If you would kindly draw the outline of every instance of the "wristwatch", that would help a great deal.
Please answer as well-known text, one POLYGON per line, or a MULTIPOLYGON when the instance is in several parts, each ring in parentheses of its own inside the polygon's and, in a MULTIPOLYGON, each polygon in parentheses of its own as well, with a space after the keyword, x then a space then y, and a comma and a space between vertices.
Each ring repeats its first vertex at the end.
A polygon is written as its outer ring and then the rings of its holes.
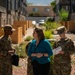
POLYGON ((43 55, 44 57, 44 54, 43 55))

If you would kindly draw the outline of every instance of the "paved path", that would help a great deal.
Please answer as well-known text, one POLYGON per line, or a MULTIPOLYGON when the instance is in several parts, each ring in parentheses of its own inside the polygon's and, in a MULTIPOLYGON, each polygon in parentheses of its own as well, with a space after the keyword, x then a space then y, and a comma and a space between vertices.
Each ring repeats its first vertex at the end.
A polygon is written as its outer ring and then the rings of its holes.
POLYGON ((33 31, 34 29, 32 27, 30 28, 26 31, 26 35, 22 38, 26 38, 28 36, 32 36, 33 35, 33 31))

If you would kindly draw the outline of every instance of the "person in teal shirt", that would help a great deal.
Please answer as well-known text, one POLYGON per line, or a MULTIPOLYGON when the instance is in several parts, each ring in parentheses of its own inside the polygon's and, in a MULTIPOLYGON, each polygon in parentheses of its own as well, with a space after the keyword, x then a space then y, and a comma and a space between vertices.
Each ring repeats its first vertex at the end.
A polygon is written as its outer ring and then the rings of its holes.
POLYGON ((32 60, 33 74, 36 75, 49 75, 50 63, 50 56, 52 56, 53 55, 52 48, 49 41, 46 39, 45 38, 44 34, 42 29, 38 28, 35 28, 33 32, 34 41, 33 39, 29 47, 28 52, 28 56, 30 56, 32 60))

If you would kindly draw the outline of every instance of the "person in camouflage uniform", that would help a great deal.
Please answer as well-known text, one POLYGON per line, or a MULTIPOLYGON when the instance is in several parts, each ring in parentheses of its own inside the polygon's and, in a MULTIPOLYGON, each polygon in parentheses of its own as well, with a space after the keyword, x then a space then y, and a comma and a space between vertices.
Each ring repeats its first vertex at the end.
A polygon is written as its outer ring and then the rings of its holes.
POLYGON ((10 40, 9 35, 11 35, 14 29, 11 27, 13 26, 7 25, 4 27, 4 34, 0 39, 0 75, 12 75, 12 68, 11 57, 11 53, 14 53, 14 49, 12 49, 11 44, 11 38, 10 40), (11 52, 10 53, 10 51, 11 51, 11 52))
POLYGON ((70 75, 71 71, 71 59, 70 55, 74 52, 74 44, 72 40, 66 37, 65 33, 65 29, 66 30, 64 26, 60 26, 62 27, 57 28, 57 32, 59 35, 60 37, 60 41, 59 39, 56 43, 55 41, 53 48, 58 48, 56 47, 61 46, 62 47, 62 51, 58 52, 60 53, 56 55, 54 57, 54 68, 53 72, 54 70, 53 75, 70 75))
MULTIPOLYGON (((31 62, 31 58, 28 56, 27 63, 27 75, 33 75, 33 71, 31 62)), ((25 51, 27 55, 28 55, 28 49, 31 42, 29 42, 26 46, 26 47, 25 51)))

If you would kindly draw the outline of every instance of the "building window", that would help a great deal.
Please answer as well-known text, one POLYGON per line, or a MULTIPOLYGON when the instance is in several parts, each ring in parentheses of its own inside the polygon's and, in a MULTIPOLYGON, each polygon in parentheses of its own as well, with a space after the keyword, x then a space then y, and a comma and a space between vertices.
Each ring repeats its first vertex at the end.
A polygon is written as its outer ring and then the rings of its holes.
POLYGON ((49 12, 51 10, 49 8, 45 8, 44 10, 45 12, 49 12))
POLYGON ((38 11, 38 8, 33 8, 33 11, 36 12, 38 11))

